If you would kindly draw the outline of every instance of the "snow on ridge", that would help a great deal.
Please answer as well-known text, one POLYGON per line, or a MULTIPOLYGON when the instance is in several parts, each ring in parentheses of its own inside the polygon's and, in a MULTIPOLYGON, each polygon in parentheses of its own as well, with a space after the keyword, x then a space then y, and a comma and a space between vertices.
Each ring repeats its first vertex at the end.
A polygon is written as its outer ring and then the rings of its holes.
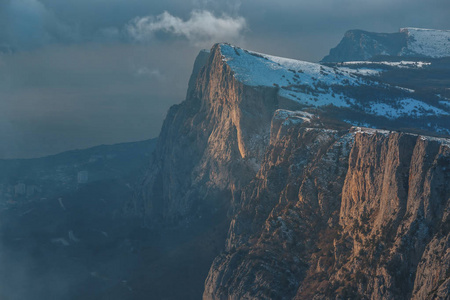
POLYGON ((400 32, 407 31, 413 31, 411 30, 418 31, 437 31, 448 32, 449 30, 430 29, 428 28, 411 27, 403 27, 405 28, 400 28, 400 32))
POLYGON ((426 56, 436 58, 446 57, 450 56, 450 30, 437 30, 433 29, 411 28, 401 28, 400 32, 406 33, 408 37, 406 49, 402 51, 405 54, 414 54, 426 56))
POLYGON ((337 75, 334 69, 320 64, 275 56, 265 54, 246 50, 227 44, 221 44, 221 51, 225 58, 224 60, 236 71, 238 79, 242 79, 247 84, 257 86, 271 86, 275 83, 283 84, 290 84, 289 81, 299 81, 292 78, 304 79, 300 83, 312 84, 319 80, 329 85, 336 84, 355 85, 359 85, 357 78, 353 74, 343 71, 341 75, 337 75), (260 70, 265 72, 259 76, 253 73, 260 70), (252 75, 252 78, 247 78, 246 75, 252 75))
POLYGON ((385 70, 380 69, 362 68, 356 68, 354 69, 346 67, 339 67, 339 70, 342 70, 346 72, 364 76, 378 76, 385 70))
MULTIPOLYGON (((332 105, 336 107, 352 107, 360 109, 369 114, 386 117, 392 119, 403 117, 413 117, 450 115, 448 112, 419 100, 407 98, 396 100, 375 101, 364 107, 360 106, 356 100, 342 94, 333 92, 332 86, 374 86, 380 84, 375 81, 362 79, 356 75, 354 70, 350 71, 338 67, 332 68, 314 63, 278 57, 245 50, 228 44, 221 44, 220 49, 223 61, 232 69, 237 80, 249 86, 265 86, 278 88, 278 94, 282 97, 293 100, 307 107, 318 107, 332 105)), ((413 90, 400 87, 390 86, 392 88, 400 89, 412 95, 413 90)), ((415 66, 421 67, 427 63, 418 64, 414 61, 415 66)))
POLYGON ((415 99, 404 99, 395 102, 393 106, 386 103, 372 103, 366 110, 370 113, 386 117, 390 119, 395 119, 400 117, 411 116, 417 117, 435 115, 450 115, 448 112, 415 99))
POLYGON ((315 117, 313 114, 303 111, 292 111, 283 109, 279 109, 275 111, 273 118, 275 119, 282 120, 284 126, 292 125, 293 124, 308 123, 312 120, 311 119, 315 117))
MULTIPOLYGON (((370 128, 359 126, 355 126, 351 128, 351 132, 355 134, 358 133, 365 133, 371 135, 378 133, 383 135, 385 136, 389 136, 393 131, 386 130, 374 128, 370 128)), ((402 134, 410 135, 411 136, 415 136, 421 139, 422 140, 434 141, 439 143, 444 146, 449 147, 450 147, 450 140, 449 138, 437 137, 421 135, 413 133, 406 132, 402 132, 402 134)))
POLYGON ((398 62, 380 61, 374 62, 376 61, 351 61, 339 63, 338 66, 355 65, 374 65, 387 66, 399 68, 408 68, 419 69, 432 64, 430 62, 418 61, 405 61, 403 60, 398 62))
POLYGON ((446 138, 435 137, 427 136, 421 136, 419 137, 423 140, 426 140, 435 141, 441 144, 442 145, 450 148, 450 139, 446 138))
POLYGON ((226 44, 221 44, 220 47, 223 59, 231 68, 235 72, 234 77, 241 82, 250 86, 259 86, 278 87, 280 96, 296 101, 307 106, 317 107, 320 106, 333 105, 337 107, 349 107, 355 101, 343 95, 333 93, 330 87, 334 85, 356 86, 361 85, 360 80, 354 73, 343 70, 338 70, 315 63, 308 62, 285 58, 268 55, 246 50, 226 44), (311 90, 315 92, 316 96, 311 93, 311 90))
POLYGON ((275 112, 274 117, 278 119, 282 119, 291 117, 295 117, 306 118, 309 120, 311 120, 314 116, 314 114, 303 111, 294 111, 283 109, 277 109, 275 112))
POLYGON ((375 128, 362 127, 360 126, 356 126, 351 128, 351 131, 355 133, 365 133, 371 135, 378 133, 383 134, 381 135, 387 136, 392 132, 388 130, 379 129, 375 128))

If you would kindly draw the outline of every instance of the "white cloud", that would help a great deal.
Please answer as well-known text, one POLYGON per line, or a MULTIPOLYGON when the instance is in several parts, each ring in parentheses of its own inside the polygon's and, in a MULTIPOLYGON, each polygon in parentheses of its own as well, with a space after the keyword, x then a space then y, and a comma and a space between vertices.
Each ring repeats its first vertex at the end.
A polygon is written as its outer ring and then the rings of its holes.
POLYGON ((191 12, 190 18, 185 21, 166 12, 156 17, 150 16, 135 18, 126 26, 126 30, 133 40, 140 42, 148 42, 152 40, 156 32, 163 32, 171 34, 175 36, 184 37, 196 45, 201 45, 210 44, 216 42, 231 42, 241 40, 243 31, 246 29, 246 20, 242 17, 232 17, 225 15, 218 17, 206 10, 196 10, 191 12))

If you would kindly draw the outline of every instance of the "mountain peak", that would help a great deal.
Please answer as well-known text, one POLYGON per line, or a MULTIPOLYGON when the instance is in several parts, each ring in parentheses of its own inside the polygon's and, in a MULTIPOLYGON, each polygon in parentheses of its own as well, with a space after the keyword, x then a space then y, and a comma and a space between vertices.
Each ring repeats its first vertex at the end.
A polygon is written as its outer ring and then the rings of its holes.
POLYGON ((339 44, 334 48, 330 50, 330 54, 323 58, 322 62, 336 62, 362 60, 369 60, 375 57, 380 56, 435 58, 450 57, 450 30, 445 30, 406 27, 401 29, 396 33, 378 33, 359 30, 348 30, 339 44))

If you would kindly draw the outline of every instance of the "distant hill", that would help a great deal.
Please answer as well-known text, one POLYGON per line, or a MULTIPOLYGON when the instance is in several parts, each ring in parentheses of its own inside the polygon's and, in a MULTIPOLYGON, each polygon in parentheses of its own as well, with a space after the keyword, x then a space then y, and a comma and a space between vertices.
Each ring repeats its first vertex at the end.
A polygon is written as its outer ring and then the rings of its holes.
POLYGON ((450 31, 446 30, 441 30, 414 28, 402 28, 398 33, 377 33, 360 30, 348 30, 339 44, 334 48, 330 50, 330 54, 323 58, 322 62, 341 62, 350 61, 369 60, 379 56, 393 56, 421 58, 441 58, 450 56, 450 31))

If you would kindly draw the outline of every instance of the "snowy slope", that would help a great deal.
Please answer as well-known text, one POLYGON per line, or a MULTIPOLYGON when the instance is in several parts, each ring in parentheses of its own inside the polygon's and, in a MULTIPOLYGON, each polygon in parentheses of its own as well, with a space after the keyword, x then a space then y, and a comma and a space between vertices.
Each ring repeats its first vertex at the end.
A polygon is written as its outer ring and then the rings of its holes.
POLYGON ((417 28, 403 28, 399 31, 407 35, 407 45, 405 50, 404 48, 401 54, 410 55, 416 54, 420 56, 425 56, 433 58, 447 57, 450 56, 450 31, 446 30, 423 29, 417 28))
POLYGON ((397 62, 381 61, 377 62, 371 61, 350 61, 339 63, 338 65, 346 66, 359 65, 379 65, 380 67, 385 66, 390 67, 394 67, 402 69, 420 69, 430 65, 432 64, 430 62, 416 61, 402 61, 404 60, 397 62))
POLYGON ((408 116, 413 117, 425 116, 430 115, 448 115, 450 114, 443 110, 414 99, 404 99, 395 103, 395 106, 384 103, 374 103, 369 106, 368 111, 374 114, 381 115, 391 119, 408 116))
POLYGON ((249 86, 275 86, 280 88, 279 95, 308 106, 320 106, 333 105, 337 107, 349 107, 355 100, 343 95, 332 95, 331 86, 336 85, 349 85, 357 86, 361 84, 361 79, 350 72, 344 70, 337 72, 332 68, 313 63, 267 55, 246 50, 226 44, 221 44, 221 51, 224 59, 235 73, 235 78, 249 86))
MULTIPOLYGON (((412 97, 414 91, 399 87, 389 86, 370 79, 363 75, 374 75, 380 70, 356 70, 345 67, 329 67, 318 64, 262 54, 246 50, 227 44, 220 44, 223 59, 231 68, 235 72, 234 77, 241 82, 250 86, 263 86, 279 88, 279 95, 297 102, 303 106, 310 107, 334 106, 344 108, 352 108, 370 115, 381 116, 391 119, 406 117, 416 118, 426 116, 449 116, 449 108, 443 105, 439 108, 412 97), (396 95, 391 98, 384 96, 362 101, 362 99, 353 98, 343 93, 344 89, 360 89, 365 88, 365 94, 370 94, 371 89, 389 89, 396 95)), ((414 67, 421 68, 425 64, 415 64, 414 67)), ((409 65, 405 62, 402 66, 409 65)))

